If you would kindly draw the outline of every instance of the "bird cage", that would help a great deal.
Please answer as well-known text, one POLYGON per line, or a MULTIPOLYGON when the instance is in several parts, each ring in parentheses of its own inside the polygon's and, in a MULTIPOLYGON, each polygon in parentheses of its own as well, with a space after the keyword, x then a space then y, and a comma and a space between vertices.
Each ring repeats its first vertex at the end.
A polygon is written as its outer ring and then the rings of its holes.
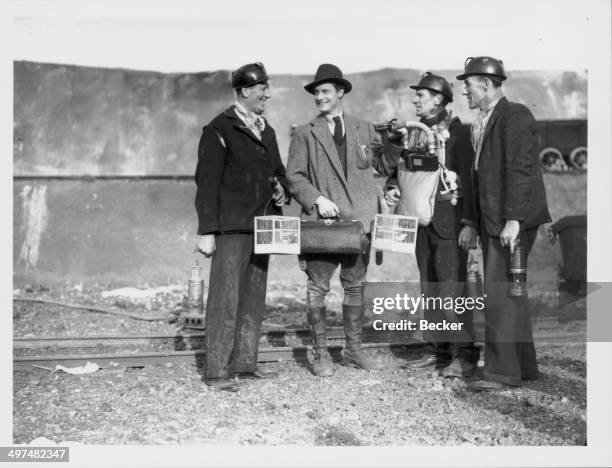
POLYGON ((387 250, 404 253, 415 253, 415 248, 418 224, 418 217, 390 214, 377 214, 375 218, 372 244, 374 249, 381 250, 387 250))
POLYGON ((300 218, 274 215, 254 217, 254 248, 255 254, 300 254, 300 218))

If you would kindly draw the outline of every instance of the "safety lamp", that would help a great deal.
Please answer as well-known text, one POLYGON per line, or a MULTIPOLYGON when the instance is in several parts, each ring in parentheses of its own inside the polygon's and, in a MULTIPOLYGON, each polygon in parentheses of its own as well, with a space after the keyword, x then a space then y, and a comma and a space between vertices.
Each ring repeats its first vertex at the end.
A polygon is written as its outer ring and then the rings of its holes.
POLYGON ((191 274, 188 283, 188 288, 187 297, 184 304, 184 311, 178 318, 178 322, 183 330, 188 329, 204 330, 205 313, 204 306, 204 287, 203 270, 199 263, 198 250, 194 250, 194 262, 191 269, 191 274))

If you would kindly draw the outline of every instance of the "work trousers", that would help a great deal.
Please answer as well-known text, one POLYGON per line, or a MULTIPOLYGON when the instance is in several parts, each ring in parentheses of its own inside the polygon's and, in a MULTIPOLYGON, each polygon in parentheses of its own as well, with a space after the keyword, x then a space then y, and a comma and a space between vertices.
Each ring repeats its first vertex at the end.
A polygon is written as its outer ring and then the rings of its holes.
POLYGON ((216 235, 216 249, 212 257, 205 323, 206 334, 205 338, 206 348, 206 379, 231 377, 234 372, 253 372, 256 368, 261 325, 264 313, 269 255, 254 255, 254 239, 252 233, 216 235))
MULTIPOLYGON (((538 375, 536 353, 533 341, 532 326, 527 296, 514 297, 508 296, 508 273, 510 265, 510 249, 502 246, 499 238, 490 237, 484 231, 481 235, 484 260, 484 283, 486 296, 485 321, 485 360, 484 375, 486 379, 493 380, 512 385, 519 385, 523 379, 536 379, 538 375)), ((537 228, 519 232, 520 245, 526 249, 526 259, 537 237, 537 228)))
POLYGON ((325 296, 330 292, 330 281, 333 274, 340 264, 340 281, 344 291, 343 305, 352 306, 361 306, 361 286, 366 280, 367 267, 369 263, 369 244, 364 254, 304 254, 302 258, 305 262, 305 271, 308 277, 307 286, 307 306, 312 307, 325 307, 325 296))
MULTIPOLYGON (((415 253, 420 274, 421 288, 425 298, 458 298, 463 296, 465 287, 467 254, 458 244, 456 239, 446 239, 439 236, 431 224, 427 226, 419 226, 417 234, 415 253)), ((427 348, 437 356, 440 361, 448 361, 454 358, 459 358, 471 363, 477 363, 479 356, 479 350, 474 344, 473 311, 466 308, 462 313, 457 313, 455 309, 436 308, 424 310, 424 318, 430 322, 439 323, 445 320, 451 323, 462 323, 461 330, 433 331, 424 332, 424 338, 427 342, 427 348)))

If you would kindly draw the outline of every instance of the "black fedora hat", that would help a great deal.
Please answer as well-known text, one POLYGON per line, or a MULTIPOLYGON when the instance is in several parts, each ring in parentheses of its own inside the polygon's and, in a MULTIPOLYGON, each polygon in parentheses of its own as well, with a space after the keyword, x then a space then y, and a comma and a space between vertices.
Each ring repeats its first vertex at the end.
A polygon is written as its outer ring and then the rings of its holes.
POLYGON ((318 68, 313 81, 305 86, 303 87, 308 93, 314 94, 314 89, 319 85, 325 83, 333 83, 342 87, 345 94, 350 92, 352 88, 351 84, 348 80, 344 79, 341 70, 336 66, 332 64, 321 64, 318 68))

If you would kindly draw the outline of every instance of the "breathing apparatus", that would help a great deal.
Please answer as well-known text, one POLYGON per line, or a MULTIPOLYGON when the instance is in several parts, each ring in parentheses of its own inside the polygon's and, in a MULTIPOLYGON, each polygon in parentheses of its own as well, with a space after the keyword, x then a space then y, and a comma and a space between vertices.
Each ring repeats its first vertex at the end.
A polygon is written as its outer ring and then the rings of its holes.
POLYGON ((434 172, 440 169, 440 175, 439 179, 444 189, 440 191, 441 195, 447 196, 453 206, 457 205, 458 193, 459 189, 457 173, 448 169, 445 165, 445 143, 450 136, 447 128, 440 128, 436 125, 431 128, 421 122, 411 121, 400 121, 393 119, 385 124, 376 126, 376 130, 394 130, 401 134, 401 139, 403 148, 401 156, 404 161, 407 170, 415 172, 419 171, 434 172), (409 128, 418 129, 424 132, 426 136, 426 154, 414 152, 409 145, 409 128))

